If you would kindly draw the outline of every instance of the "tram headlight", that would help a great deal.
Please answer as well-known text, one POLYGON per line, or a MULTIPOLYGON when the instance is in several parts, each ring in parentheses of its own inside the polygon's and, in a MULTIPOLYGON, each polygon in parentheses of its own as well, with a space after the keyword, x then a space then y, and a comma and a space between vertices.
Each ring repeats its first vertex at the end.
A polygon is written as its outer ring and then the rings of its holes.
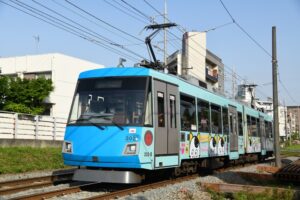
POLYGON ((137 143, 130 143, 132 144, 127 144, 125 148, 124 154, 130 154, 130 155, 138 153, 137 152, 137 143))
POLYGON ((72 153, 73 152, 72 143, 68 141, 64 141, 63 144, 63 153, 72 153))

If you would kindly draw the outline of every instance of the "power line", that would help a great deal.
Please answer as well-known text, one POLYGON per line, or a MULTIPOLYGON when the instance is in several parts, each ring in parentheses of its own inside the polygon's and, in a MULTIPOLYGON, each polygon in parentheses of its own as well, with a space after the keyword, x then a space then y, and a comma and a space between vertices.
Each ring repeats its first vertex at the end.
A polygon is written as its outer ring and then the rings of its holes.
MULTIPOLYGON (((80 30, 86 33, 103 40, 111 45, 116 46, 129 52, 143 59, 144 59, 144 57, 129 49, 120 44, 116 43, 108 38, 101 35, 88 28, 83 26, 71 19, 55 11, 54 10, 47 7, 34 0, 32 0, 33 2, 50 11, 60 16, 85 29, 89 31, 88 33, 87 31, 80 29, 78 30, 80 30), (94 33, 93 34, 89 33, 90 32, 94 33), (97 35, 94 35, 95 34, 97 35)), ((71 25, 71 26, 76 28, 77 30, 78 28, 76 27, 71 25)), ((49 17, 50 16, 52 15, 49 15, 46 13, 49 17)), ((56 19, 58 18, 53 17, 56 19)), ((62 21, 64 24, 65 22, 62 21)), ((69 25, 68 22, 67 24, 69 25)), ((42 13, 44 13, 43 11, 42 13)), ((62 20, 58 20, 60 21, 62 20)))
POLYGON ((261 50, 265 52, 268 56, 272 58, 272 55, 258 42, 239 24, 233 17, 225 5, 222 0, 219 0, 221 4, 226 11, 228 15, 229 15, 232 20, 233 23, 236 24, 239 29, 250 38, 250 40, 256 44, 261 50))
POLYGON ((131 43, 135 43, 131 41, 127 38, 126 38, 123 36, 109 29, 94 21, 93 21, 87 17, 81 14, 66 6, 60 3, 55 0, 52 0, 52 2, 53 2, 59 6, 78 16, 79 16, 89 22, 96 25, 97 26, 102 28, 103 29, 104 29, 109 32, 123 39, 130 41, 131 43))
POLYGON ((118 10, 123 13, 144 24, 148 23, 147 22, 143 20, 142 20, 139 18, 138 18, 130 13, 126 11, 125 11, 122 9, 113 4, 111 1, 105 0, 104 1, 104 2, 118 10))
POLYGON ((133 61, 136 61, 137 59, 125 53, 108 46, 97 40, 89 37, 75 30, 74 29, 64 25, 64 24, 58 22, 34 10, 23 5, 22 4, 21 2, 18 3, 11 0, 10 1, 15 4, 23 8, 24 9, 19 8, 8 3, 4 2, 1 0, 0 2, 6 5, 22 12, 49 24, 55 27, 65 31, 81 38, 93 43, 106 49, 119 55, 124 56, 127 58, 128 58, 133 61), (25 9, 27 10, 22 10, 25 9))
POLYGON ((75 4, 69 1, 70 0, 65 0, 65 2, 66 2, 77 9, 86 14, 90 16, 103 23, 112 28, 121 32, 126 35, 135 39, 139 41, 144 41, 139 38, 133 35, 126 32, 127 31, 121 30, 121 29, 114 26, 103 20, 98 17, 97 17, 89 12, 81 8, 75 4))
POLYGON ((280 77, 279 75, 279 82, 289 97, 297 106, 298 104, 294 98, 292 96, 288 90, 285 86, 280 77))

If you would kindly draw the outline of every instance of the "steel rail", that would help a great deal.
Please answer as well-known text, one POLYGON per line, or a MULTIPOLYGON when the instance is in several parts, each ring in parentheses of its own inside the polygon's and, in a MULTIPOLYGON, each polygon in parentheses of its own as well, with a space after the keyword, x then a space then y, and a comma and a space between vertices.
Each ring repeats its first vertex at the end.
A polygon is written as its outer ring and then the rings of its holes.
POLYGON ((124 196, 135 194, 139 192, 143 192, 147 190, 158 188, 164 186, 182 182, 185 181, 186 181, 199 177, 199 175, 195 174, 193 175, 191 175, 174 179, 166 180, 158 182, 152 183, 147 184, 134 187, 122 190, 120 190, 104 194, 91 197, 84 199, 87 200, 94 200, 113 199, 118 198, 124 196))
POLYGON ((65 195, 67 194, 76 193, 82 191, 82 189, 99 184, 100 183, 87 183, 89 184, 78 185, 80 186, 75 186, 67 188, 50 191, 41 193, 37 193, 28 195, 21 196, 13 198, 10 199, 13 200, 42 200, 48 198, 65 195))
POLYGON ((71 178, 73 174, 73 170, 66 170, 65 172, 61 173, 57 173, 52 175, 39 177, 30 178, 14 180, 2 182, 0 182, 0 195, 6 195, 30 189, 38 188, 46 186, 53 185, 54 182, 71 180, 71 178))

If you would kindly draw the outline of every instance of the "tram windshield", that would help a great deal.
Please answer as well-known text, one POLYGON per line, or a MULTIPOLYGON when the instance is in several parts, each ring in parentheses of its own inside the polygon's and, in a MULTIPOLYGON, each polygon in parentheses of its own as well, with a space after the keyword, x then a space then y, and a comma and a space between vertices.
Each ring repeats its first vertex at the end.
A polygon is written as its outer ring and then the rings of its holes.
POLYGON ((148 108, 147 104, 150 104, 151 109, 151 100, 149 96, 150 91, 147 87, 147 77, 114 77, 112 78, 83 79, 79 81, 73 102, 68 124, 86 125, 90 124, 109 125, 142 125, 146 123, 149 124, 150 119, 147 119, 147 114, 152 116, 148 108), (143 116, 146 111, 146 117, 143 116), (148 101, 144 101, 146 97, 148 101))

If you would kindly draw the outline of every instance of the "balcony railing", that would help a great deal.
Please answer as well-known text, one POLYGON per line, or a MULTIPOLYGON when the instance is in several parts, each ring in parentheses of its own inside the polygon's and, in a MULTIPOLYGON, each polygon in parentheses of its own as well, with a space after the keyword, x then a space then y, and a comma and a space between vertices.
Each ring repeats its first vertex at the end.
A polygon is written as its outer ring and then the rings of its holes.
POLYGON ((207 68, 206 69, 206 80, 213 82, 218 82, 218 71, 216 70, 211 70, 207 68))

